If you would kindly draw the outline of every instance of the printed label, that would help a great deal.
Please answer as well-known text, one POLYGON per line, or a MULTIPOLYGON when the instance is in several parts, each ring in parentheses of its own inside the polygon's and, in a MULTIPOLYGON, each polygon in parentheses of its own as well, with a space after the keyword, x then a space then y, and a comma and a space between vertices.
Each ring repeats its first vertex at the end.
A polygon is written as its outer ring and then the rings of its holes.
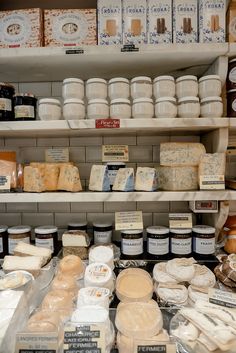
POLYGON ((116 3, 112 0, 101 0, 97 2, 98 18, 98 39, 99 45, 121 44, 122 40, 122 17, 121 0, 116 0, 116 3))
POLYGON ((218 202, 216 201, 195 201, 194 204, 194 211, 218 211, 218 202))
POLYGON ((96 129, 100 129, 115 128, 120 128, 120 120, 118 119, 96 119, 95 122, 96 129))
POLYGON ((53 238, 43 239, 36 238, 35 241, 35 245, 39 247, 42 247, 50 249, 53 253, 54 251, 54 243, 53 238))
POLYGON ((4 239, 0 238, 0 253, 4 252, 3 251, 3 240, 4 239))
POLYGON ((58 337, 56 333, 44 333, 44 335, 42 335, 42 333, 37 334, 27 333, 22 334, 17 332, 16 337, 16 344, 15 353, 54 353, 58 352, 58 346, 59 342, 58 337))
POLYGON ((130 212, 115 212, 115 230, 132 230, 143 229, 143 218, 142 211, 132 211, 130 212))
POLYGON ((139 255, 143 253, 143 238, 139 238, 141 239, 122 239, 121 243, 122 249, 122 253, 125 255, 139 255))
POLYGON ((28 236, 27 238, 15 239, 9 238, 8 241, 9 254, 14 254, 14 250, 17 245, 19 242, 23 242, 29 244, 30 242, 30 240, 28 236))
POLYGON ((128 162, 129 160, 129 150, 128 145, 103 145, 102 148, 102 162, 117 162, 115 161, 124 162, 128 162))
POLYGON ((85 40, 89 33, 89 26, 88 22, 86 18, 83 14, 76 14, 72 12, 60 15, 59 15, 53 19, 52 31, 52 35, 55 39, 60 42, 65 42, 66 45, 70 45, 74 46, 78 43, 80 43, 85 40))
POLYGON ((45 161, 48 163, 55 163, 60 162, 65 163, 69 162, 69 149, 67 148, 50 148, 45 150, 45 161))
POLYGON ((210 254, 214 254, 215 250, 215 238, 207 239, 199 238, 195 237, 193 243, 193 249, 195 253, 206 255, 210 254))
POLYGON ((193 43, 198 41, 198 29, 197 16, 198 0, 189 0, 185 1, 179 0, 174 0, 173 5, 173 25, 174 39, 173 37, 175 43, 193 43))
POLYGON ((12 101, 10 99, 4 98, 0 98, 0 110, 5 111, 12 111, 12 101))
POLYGON ((9 176, 0 176, 0 191, 3 192, 8 192, 10 191, 11 183, 11 177, 9 176))
POLYGON ((108 269, 103 265, 99 265, 92 267, 92 269, 90 269, 89 274, 90 272, 90 276, 91 274, 95 280, 103 279, 105 280, 108 274, 108 269))
POLYGON ((136 341, 134 344, 134 353, 176 353, 176 344, 174 343, 164 343, 156 344, 156 342, 147 341, 147 342, 144 346, 143 341, 139 343, 137 342, 140 342, 136 340, 136 341))
POLYGON ((224 190, 225 188, 225 179, 224 175, 203 175, 205 176, 200 175, 200 189, 203 190, 224 190))
POLYGON ((236 293, 225 291, 213 288, 209 288, 208 294, 209 300, 209 302, 214 304, 230 308, 236 308, 236 293))
POLYGON ((151 44, 168 43, 172 43, 172 0, 158 1, 160 0, 149 0, 148 3, 148 42, 151 44))
POLYGON ((190 238, 184 239, 180 239, 172 238, 171 241, 171 251, 173 254, 182 255, 186 255, 191 253, 192 249, 192 239, 190 238))
POLYGON ((175 228, 188 229, 192 228, 192 214, 190 213, 174 213, 169 214, 169 228, 175 228))
POLYGON ((169 238, 163 239, 154 239, 150 238, 147 240, 148 252, 149 254, 156 255, 164 255, 169 253, 169 238))
POLYGON ((21 106, 15 106, 14 109, 15 115, 15 119, 20 118, 35 118, 35 111, 33 106, 23 105, 19 105, 21 106))
POLYGON ((94 240, 95 244, 106 244, 111 243, 112 239, 112 230, 108 230, 110 231, 101 232, 97 231, 94 231, 94 240))

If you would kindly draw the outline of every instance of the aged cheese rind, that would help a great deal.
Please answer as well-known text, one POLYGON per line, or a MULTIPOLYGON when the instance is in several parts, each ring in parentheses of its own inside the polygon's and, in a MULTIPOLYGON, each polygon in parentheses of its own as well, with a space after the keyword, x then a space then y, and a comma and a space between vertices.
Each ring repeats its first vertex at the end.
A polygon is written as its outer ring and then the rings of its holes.
POLYGON ((123 191, 127 192, 135 190, 134 189, 134 169, 132 168, 120 168, 117 173, 112 189, 115 191, 123 191))
POLYGON ((206 152, 204 145, 200 143, 190 143, 175 142, 165 143, 160 143, 160 165, 167 166, 198 166, 201 158, 206 152))
POLYGON ((199 176, 218 175, 225 175, 226 161, 226 154, 224 153, 216 153, 212 154, 204 154, 201 159, 199 165, 199 176))
POLYGON ((167 191, 177 191, 194 190, 198 190, 198 167, 190 166, 174 167, 162 166, 158 166, 157 169, 158 185, 160 189, 167 191))
POLYGON ((110 191, 110 182, 108 174, 108 170, 107 166, 99 165, 93 165, 91 169, 89 185, 89 190, 94 191, 110 191))
POLYGON ((135 183, 135 190, 138 191, 153 191, 157 190, 157 172, 155 168, 143 167, 138 167, 137 169, 135 183))

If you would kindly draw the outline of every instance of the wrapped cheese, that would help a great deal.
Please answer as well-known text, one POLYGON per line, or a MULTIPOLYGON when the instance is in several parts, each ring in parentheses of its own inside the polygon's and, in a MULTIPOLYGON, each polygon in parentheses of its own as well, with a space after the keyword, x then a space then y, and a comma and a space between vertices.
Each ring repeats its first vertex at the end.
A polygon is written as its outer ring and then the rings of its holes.
POLYGON ((89 190, 94 191, 110 191, 110 182, 108 174, 108 170, 107 166, 99 165, 93 165, 91 170, 89 184, 89 190))
POLYGON ((142 167, 138 167, 137 170, 136 175, 135 186, 135 190, 138 191, 155 191, 157 188, 157 172, 155 168, 142 167))
POLYGON ((127 192, 135 190, 134 189, 134 169, 132 168, 122 168, 118 170, 117 173, 113 186, 113 191, 123 191, 127 192))
POLYGON ((194 190, 198 190, 198 167, 192 166, 173 167, 165 166, 157 166, 157 173, 159 188, 166 191, 177 191, 194 190))
POLYGON ((200 143, 192 143, 172 142, 160 143, 160 165, 173 167, 176 166, 198 166, 201 158, 206 152, 204 145, 200 143))

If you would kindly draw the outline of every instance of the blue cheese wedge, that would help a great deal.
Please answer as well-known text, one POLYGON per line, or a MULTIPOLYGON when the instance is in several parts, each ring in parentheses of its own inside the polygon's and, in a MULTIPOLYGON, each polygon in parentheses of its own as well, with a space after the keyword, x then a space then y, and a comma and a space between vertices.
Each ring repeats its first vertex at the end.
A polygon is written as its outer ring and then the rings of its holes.
POLYGON ((201 158, 199 166, 199 175, 202 176, 208 176, 213 175, 217 176, 221 175, 225 175, 226 161, 226 154, 224 153, 216 153, 212 154, 204 154, 201 158))
POLYGON ((191 143, 173 142, 168 143, 160 143, 160 165, 167 166, 198 166, 202 156, 207 152, 203 144, 199 143, 191 143))
POLYGON ((110 182, 108 174, 108 170, 107 166, 99 165, 93 165, 91 170, 90 177, 89 186, 89 190, 94 191, 110 191, 110 182))
POLYGON ((160 189, 167 191, 177 191, 194 190, 198 190, 198 167, 190 166, 174 167, 162 166, 158 166, 157 169, 158 185, 160 189))
POLYGON ((82 189, 79 172, 78 168, 74 166, 62 166, 60 169, 60 173, 57 188, 59 190, 74 192, 78 192, 83 190, 82 189))
POLYGON ((38 168, 35 168, 30 166, 26 166, 24 169, 24 191, 27 192, 41 192, 46 191, 44 180, 42 174, 38 168))
POLYGON ((138 167, 137 170, 136 175, 135 186, 135 190, 138 191, 153 191, 157 190, 157 172, 155 168, 143 167, 138 167))
POLYGON ((135 190, 134 189, 134 169, 132 168, 123 168, 118 170, 113 186, 113 191, 123 191, 127 192, 135 190))

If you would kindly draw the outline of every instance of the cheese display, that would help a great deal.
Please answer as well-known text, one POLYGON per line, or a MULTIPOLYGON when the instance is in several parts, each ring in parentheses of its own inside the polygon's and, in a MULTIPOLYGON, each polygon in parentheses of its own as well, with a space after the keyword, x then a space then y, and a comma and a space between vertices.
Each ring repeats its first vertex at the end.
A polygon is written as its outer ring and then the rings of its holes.
POLYGON ((93 165, 91 170, 89 184, 89 190, 94 191, 110 191, 110 182, 108 172, 108 168, 107 166, 97 165, 93 165))
POLYGON ((90 244, 90 240, 88 234, 83 231, 75 230, 70 230, 65 232, 62 236, 63 254, 64 257, 68 255, 74 255, 79 256, 82 260, 88 258, 88 248, 90 244))
POLYGON ((142 167, 138 167, 137 169, 135 183, 135 190, 138 191, 155 191, 157 188, 157 172, 155 168, 142 167))
POLYGON ((186 305, 188 301, 188 292, 187 288, 183 285, 173 284, 159 284, 156 289, 156 293, 161 305, 162 303, 163 305, 167 304, 172 304, 177 306, 180 305, 186 305))
POLYGON ((92 248, 91 249, 89 253, 89 263, 94 263, 99 262, 107 264, 113 271, 114 267, 114 254, 113 249, 107 246, 96 246, 92 248))
POLYGON ((85 287, 87 288, 82 288, 79 290, 77 302, 77 308, 81 308, 86 305, 93 305, 102 307, 108 310, 109 310, 110 292, 110 290, 106 288, 92 287, 85 287))
POLYGON ((134 189, 134 169, 132 168, 122 168, 117 171, 117 172, 114 183, 112 189, 114 191, 123 191, 127 192, 135 190, 134 189))
POLYGON ((167 273, 166 267, 166 263, 165 262, 162 262, 155 264, 153 271, 153 277, 156 282, 161 283, 169 283, 176 284, 179 282, 174 277, 167 273))
POLYGON ((198 190, 198 167, 192 166, 173 167, 163 166, 158 166, 157 169, 158 186, 161 190, 172 191, 177 191, 198 190))
POLYGON ((107 264, 103 263, 95 262, 97 263, 92 263, 87 266, 85 271, 84 280, 85 287, 96 287, 105 288, 109 289, 111 293, 113 292, 114 288, 114 277, 113 273, 111 269, 107 264))
POLYGON ((44 263, 42 264, 45 264, 51 259, 52 251, 49 249, 41 247, 37 247, 23 242, 19 242, 16 246, 14 250, 14 255, 21 256, 36 256, 41 257, 44 259, 44 263))
POLYGON ((172 142, 168 143, 160 143, 160 165, 165 166, 169 166, 173 167, 180 166, 198 166, 200 162, 201 158, 206 152, 204 145, 200 143, 190 143, 172 142))

